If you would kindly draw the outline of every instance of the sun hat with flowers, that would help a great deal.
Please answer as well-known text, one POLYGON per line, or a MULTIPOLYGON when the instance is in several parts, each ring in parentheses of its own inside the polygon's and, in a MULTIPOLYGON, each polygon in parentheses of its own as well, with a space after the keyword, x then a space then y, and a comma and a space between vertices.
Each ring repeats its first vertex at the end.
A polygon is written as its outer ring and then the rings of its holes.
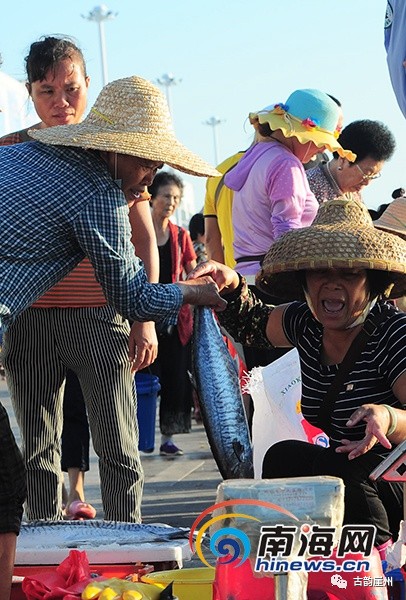
POLYGON ((130 155, 161 162, 181 171, 198 176, 220 176, 219 172, 180 143, 175 136, 168 106, 164 95, 154 84, 140 77, 134 76, 111 82, 103 88, 88 115, 80 124, 66 125, 28 131, 31 137, 42 142, 53 145, 72 146, 130 155))
POLYGON ((296 137, 300 143, 304 144, 311 141, 319 148, 325 147, 332 152, 336 152, 342 157, 355 162, 356 156, 352 151, 343 149, 337 140, 340 133, 339 123, 340 119, 340 108, 332 98, 322 91, 315 89, 301 89, 293 92, 284 104, 278 103, 267 107, 259 111, 250 113, 249 118, 253 126, 257 123, 263 124, 267 123, 273 131, 280 129, 285 137, 296 137))
POLYGON ((357 201, 340 198, 322 204, 312 224, 308 227, 289 231, 276 240, 264 258, 260 271, 256 277, 256 285, 269 294, 289 300, 303 298, 302 285, 299 278, 292 277, 292 272, 322 269, 360 268, 370 270, 385 271, 393 275, 393 285, 387 297, 396 298, 406 295, 406 241, 396 235, 376 229, 365 205, 357 201))

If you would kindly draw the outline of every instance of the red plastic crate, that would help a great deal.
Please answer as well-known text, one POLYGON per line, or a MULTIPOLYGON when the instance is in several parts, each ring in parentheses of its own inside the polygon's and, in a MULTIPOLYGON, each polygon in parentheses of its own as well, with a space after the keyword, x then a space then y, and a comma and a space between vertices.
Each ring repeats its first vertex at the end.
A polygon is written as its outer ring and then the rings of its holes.
MULTIPOLYGON (((97 565, 90 565, 92 573, 109 578, 115 577, 118 578, 124 578, 137 572, 143 568, 154 567, 150 570, 158 571, 170 568, 175 568, 172 561, 156 563, 146 565, 134 564, 119 564, 97 565)), ((15 566, 14 571, 14 576, 19 577, 27 577, 35 575, 39 573, 52 571, 56 569, 58 565, 25 565, 23 566, 15 566)), ((12 584, 12 590, 10 600, 26 600, 26 597, 21 588, 21 582, 17 582, 12 584)))

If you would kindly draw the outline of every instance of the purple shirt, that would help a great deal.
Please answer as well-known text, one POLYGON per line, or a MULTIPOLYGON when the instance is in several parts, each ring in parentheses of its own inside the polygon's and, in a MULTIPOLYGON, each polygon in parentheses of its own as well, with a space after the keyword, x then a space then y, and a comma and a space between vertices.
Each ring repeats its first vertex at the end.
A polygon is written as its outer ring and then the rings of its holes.
MULTIPOLYGON (((309 186, 304 168, 299 160, 288 148, 277 142, 259 142, 247 151, 242 159, 225 177, 225 184, 234 191, 233 204, 234 253, 236 259, 240 257, 261 255, 265 254, 276 239, 289 230, 309 226, 315 217, 319 205, 309 186)), ((257 259, 238 263, 235 268, 242 275, 254 275, 259 269, 261 262, 257 259)))

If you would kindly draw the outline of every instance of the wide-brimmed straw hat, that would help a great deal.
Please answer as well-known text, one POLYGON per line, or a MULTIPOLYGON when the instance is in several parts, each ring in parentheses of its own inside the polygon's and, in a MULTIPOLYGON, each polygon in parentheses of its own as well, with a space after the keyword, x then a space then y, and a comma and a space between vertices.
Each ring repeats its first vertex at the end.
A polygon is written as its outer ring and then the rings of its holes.
POLYGON ((304 144, 311 141, 319 148, 326 147, 332 152, 336 152, 342 157, 354 162, 357 156, 350 150, 344 150, 337 140, 340 133, 338 126, 340 118, 340 107, 328 95, 321 91, 313 89, 302 89, 294 92, 290 95, 285 104, 280 103, 269 106, 259 111, 250 113, 249 118, 254 127, 256 122, 263 124, 267 123, 273 131, 280 129, 285 137, 296 137, 300 143, 304 144))
POLYGON ((304 298, 300 278, 292 276, 292 272, 331 268, 357 268, 390 272, 393 277, 393 286, 388 297, 395 298, 406 295, 406 242, 396 235, 376 229, 365 205, 356 201, 341 198, 321 204, 313 224, 308 227, 289 231, 280 237, 271 247, 263 261, 261 270, 256 276, 256 285, 269 294, 289 300, 304 298))
POLYGON ((396 234, 406 240, 406 197, 399 197, 391 202, 387 208, 377 220, 373 222, 374 226, 380 229, 396 234))
POLYGON ((80 124, 59 126, 29 131, 30 136, 39 141, 53 145, 72 146, 130 155, 161 162, 181 171, 198 176, 220 176, 219 172, 180 143, 176 138, 173 129, 169 109, 164 95, 157 87, 147 80, 134 76, 111 82, 103 88, 86 118, 80 124))

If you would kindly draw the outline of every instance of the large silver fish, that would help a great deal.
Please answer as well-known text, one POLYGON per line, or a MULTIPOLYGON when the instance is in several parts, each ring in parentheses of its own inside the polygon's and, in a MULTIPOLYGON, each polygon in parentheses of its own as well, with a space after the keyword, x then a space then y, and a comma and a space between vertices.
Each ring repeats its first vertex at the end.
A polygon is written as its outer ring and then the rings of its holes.
POLYGON ((194 313, 193 344, 192 348, 193 364, 193 371, 201 413, 209 442, 214 458, 221 474, 224 479, 244 478, 253 478, 253 460, 250 436, 241 394, 236 364, 229 353, 212 310, 206 307, 196 307, 194 313))

